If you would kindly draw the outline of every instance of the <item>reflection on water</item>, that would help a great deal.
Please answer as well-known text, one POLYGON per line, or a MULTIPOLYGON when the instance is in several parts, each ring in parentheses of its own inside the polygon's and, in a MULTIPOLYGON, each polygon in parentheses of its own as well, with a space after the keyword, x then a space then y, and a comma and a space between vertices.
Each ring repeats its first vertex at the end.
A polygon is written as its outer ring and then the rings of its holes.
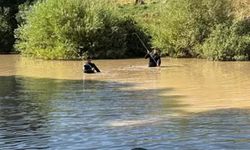
POLYGON ((136 147, 142 147, 150 149, 248 149, 250 141, 250 110, 249 75, 250 62, 211 62, 203 60, 187 59, 163 59, 163 68, 147 69, 146 65, 147 61, 142 59, 136 60, 99 60, 94 62, 102 69, 102 74, 92 75, 83 75, 81 71, 82 62, 76 61, 52 61, 32 60, 15 56, 0 56, 0 149, 105 149, 130 149, 136 147))
MULTIPOLYGON (((4 84, 18 85, 14 87, 5 87, 6 91, 0 95, 1 100, 0 115, 0 135, 1 147, 5 149, 17 148, 49 148, 53 149, 55 148, 62 149, 66 147, 70 149, 79 148, 84 148, 88 149, 95 148, 104 149, 115 148, 115 146, 123 148, 132 147, 137 144, 131 140, 135 131, 131 131, 130 138, 126 137, 130 129, 131 124, 125 125, 125 128, 117 128, 111 124, 114 122, 128 120, 145 120, 149 118, 154 118, 155 114, 160 114, 162 109, 164 109, 161 105, 159 93, 163 91, 167 91, 172 89, 150 90, 135 90, 137 91, 124 90, 121 88, 128 88, 134 85, 114 82, 109 82, 89 80, 85 80, 84 83, 80 80, 41 79, 18 76, 10 76, 8 77, 0 77, 0 82, 8 82, 4 84), (125 137, 129 141, 124 141, 125 137), (96 144, 97 142, 101 145, 96 144)), ((176 101, 171 96, 167 98, 171 101, 176 101)), ((144 125, 142 122, 140 125, 144 125)), ((138 133, 140 130, 136 130, 138 133)))

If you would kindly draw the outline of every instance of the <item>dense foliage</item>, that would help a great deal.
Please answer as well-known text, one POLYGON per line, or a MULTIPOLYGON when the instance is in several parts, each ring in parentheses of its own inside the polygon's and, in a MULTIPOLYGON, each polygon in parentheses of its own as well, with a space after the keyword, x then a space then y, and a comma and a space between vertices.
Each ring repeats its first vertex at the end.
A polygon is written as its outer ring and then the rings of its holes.
POLYGON ((220 23, 231 21, 231 17, 227 14, 230 14, 230 8, 228 7, 227 0, 180 0, 177 2, 174 0, 169 0, 168 4, 164 7, 163 14, 165 14, 160 17, 162 21, 157 28, 164 30, 162 31, 157 31, 156 35, 155 44, 166 50, 166 51, 170 56, 183 57, 197 56, 199 53, 195 48, 197 44, 201 44, 210 33, 213 26, 220 23), (160 33, 163 32, 164 34, 160 33))
POLYGON ((33 0, 0 0, 1 11, 0 12, 0 51, 4 49, 10 50, 15 40, 13 33, 18 24, 21 24, 16 33, 17 40, 16 48, 24 55, 40 58, 49 59, 75 59, 82 55, 91 55, 97 58, 117 58, 140 57, 145 53, 141 44, 133 33, 138 33, 149 48, 152 43, 152 45, 161 49, 163 54, 173 57, 192 57, 205 58, 213 60, 249 60, 250 48, 250 2, 247 0, 151 0, 145 0, 146 4, 142 5, 134 5, 134 0, 59 0, 44 0, 37 2, 32 8, 22 4, 25 2, 30 4, 33 0), (129 2, 133 4, 126 4, 129 2))
MULTIPOLYGON (((14 17, 13 19, 13 17, 16 12, 16 8, 14 7, 4 7, 3 4, 2 5, 2 7, 0 7, 0 52, 7 52, 11 50, 14 43, 14 30, 17 26, 17 24, 14 17)), ((1 1, 0 4, 2 3, 1 1)))
POLYGON ((250 36, 248 35, 241 35, 243 34, 237 31, 238 29, 239 31, 240 26, 236 24, 230 25, 224 24, 220 24, 216 26, 216 27, 213 31, 210 36, 205 42, 202 47, 203 53, 205 58, 208 58, 214 60, 249 60, 250 52, 250 36))
POLYGON ((99 4, 97 1, 85 0, 86 1, 78 0, 63 0, 59 1, 55 0, 46 0, 35 4, 31 10, 26 13, 26 21, 24 25, 20 27, 17 33, 18 41, 17 47, 22 53, 22 54, 39 58, 50 59, 72 59, 79 58, 79 56, 87 53, 97 58, 113 58, 136 57, 140 56, 145 53, 142 46, 133 34, 133 33, 137 33, 146 40, 147 37, 136 24, 133 19, 120 14, 111 4, 103 2, 99 4))
POLYGON ((19 6, 25 3, 29 4, 33 2, 35 0, 0 0, 0 52, 7 52, 14 51, 13 46, 13 45, 15 41, 14 31, 18 26, 19 23, 17 19, 16 18, 17 13, 18 15, 19 10, 19 6))
POLYGON ((250 50, 249 47, 250 44, 249 37, 250 24, 247 18, 250 14, 245 11, 250 9, 250 3, 246 0, 241 1, 237 0, 177 0, 165 0, 161 1, 155 1, 149 5, 139 6, 122 7, 121 10, 125 12, 130 12, 137 20, 152 36, 152 45, 161 49, 163 54, 173 57, 195 57, 206 58, 214 60, 249 60, 248 54, 250 50), (237 31, 241 29, 241 33, 237 31))
POLYGON ((0 51, 3 51, 9 48, 8 46, 9 44, 8 42, 9 38, 9 34, 7 34, 11 32, 10 29, 11 31, 10 27, 9 27, 7 22, 4 16, 2 16, 4 15, 0 16, 0 48, 1 46, 0 51))

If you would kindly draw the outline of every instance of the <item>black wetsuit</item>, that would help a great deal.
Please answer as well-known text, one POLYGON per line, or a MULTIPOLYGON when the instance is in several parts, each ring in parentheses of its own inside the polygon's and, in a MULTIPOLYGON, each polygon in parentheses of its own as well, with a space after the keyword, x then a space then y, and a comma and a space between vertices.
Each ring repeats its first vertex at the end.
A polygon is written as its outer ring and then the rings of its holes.
POLYGON ((149 67, 156 67, 161 65, 161 59, 160 55, 156 53, 155 54, 149 53, 151 54, 147 53, 145 56, 145 59, 149 58, 149 67))
POLYGON ((96 72, 100 72, 100 71, 94 63, 87 63, 85 64, 83 70, 84 68, 84 73, 95 73, 96 70, 96 72))

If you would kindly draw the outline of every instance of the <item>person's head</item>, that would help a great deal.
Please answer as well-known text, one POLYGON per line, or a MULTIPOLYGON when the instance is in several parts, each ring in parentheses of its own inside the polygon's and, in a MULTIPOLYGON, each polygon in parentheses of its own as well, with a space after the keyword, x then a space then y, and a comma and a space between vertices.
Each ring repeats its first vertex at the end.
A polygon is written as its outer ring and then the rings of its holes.
POLYGON ((86 60, 87 63, 91 63, 92 60, 91 57, 87 57, 86 60))
POLYGON ((154 54, 158 53, 158 52, 157 48, 153 48, 153 52, 154 54))

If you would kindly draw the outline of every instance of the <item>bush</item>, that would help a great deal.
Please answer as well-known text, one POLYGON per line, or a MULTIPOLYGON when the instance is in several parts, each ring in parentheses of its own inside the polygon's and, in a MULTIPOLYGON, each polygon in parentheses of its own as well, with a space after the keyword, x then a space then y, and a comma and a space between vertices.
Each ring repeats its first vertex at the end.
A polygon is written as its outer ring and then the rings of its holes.
POLYGON ((240 33, 244 31, 244 26, 241 25, 243 24, 235 23, 232 25, 224 24, 220 24, 216 26, 215 30, 213 30, 213 31, 202 47, 204 57, 209 59, 216 60, 249 60, 250 52, 250 36, 246 34, 247 35, 242 35, 244 34, 240 33))
POLYGON ((236 30, 237 34, 242 35, 250 35, 250 18, 247 18, 242 20, 236 21, 236 26, 237 26, 236 30))
POLYGON ((116 11, 115 7, 111 4, 97 1, 85 0, 44 0, 46 1, 37 2, 30 11, 26 12, 25 17, 26 22, 21 26, 17 32, 18 42, 16 46, 18 50, 20 50, 23 55, 46 59, 73 59, 77 58, 84 53, 88 53, 98 58, 117 58, 142 56, 143 49, 138 42, 134 45, 131 41, 132 33, 137 32, 142 36, 144 40, 148 40, 147 36, 142 31, 131 18, 123 16, 116 11), (137 45, 136 51, 131 50, 137 45), (79 47, 80 46, 82 51, 79 52, 79 47))
POLYGON ((216 24, 228 22, 232 21, 231 12, 231 4, 229 0, 177 0, 169 0, 162 8, 160 16, 158 20, 155 24, 150 30, 153 35, 153 45, 162 48, 166 54, 176 57, 193 57, 198 56, 200 52, 196 50, 197 45, 202 44, 211 32, 211 30, 216 24))

